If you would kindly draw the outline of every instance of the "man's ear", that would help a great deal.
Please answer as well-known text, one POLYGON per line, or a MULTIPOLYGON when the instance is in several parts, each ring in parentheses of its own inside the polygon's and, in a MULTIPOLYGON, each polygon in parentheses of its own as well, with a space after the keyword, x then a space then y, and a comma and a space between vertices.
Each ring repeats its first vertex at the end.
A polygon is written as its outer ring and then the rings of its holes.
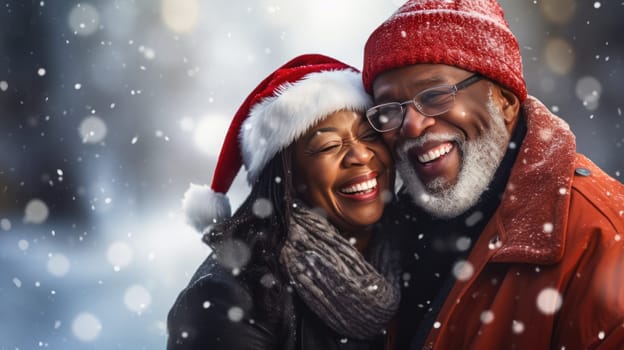
POLYGON ((509 90, 497 85, 496 84, 493 93, 495 99, 499 104, 503 113, 506 127, 509 132, 511 133, 515 126, 519 116, 520 102, 517 96, 509 90))

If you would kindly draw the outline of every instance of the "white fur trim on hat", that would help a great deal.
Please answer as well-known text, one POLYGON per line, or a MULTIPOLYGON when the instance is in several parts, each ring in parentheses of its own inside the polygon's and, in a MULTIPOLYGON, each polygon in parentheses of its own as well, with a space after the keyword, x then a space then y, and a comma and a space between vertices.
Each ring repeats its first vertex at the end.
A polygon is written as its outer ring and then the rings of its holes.
POLYGON ((280 151, 302 135, 311 127, 330 114, 340 110, 364 111, 372 105, 372 100, 363 88, 360 74, 350 69, 315 72, 308 74, 301 80, 280 86, 275 96, 268 97, 253 106, 248 117, 243 124, 239 135, 242 147, 243 162, 247 171, 247 180, 251 184, 257 179, 265 165, 280 151))
POLYGON ((213 224, 226 218, 230 217, 231 213, 230 205, 228 197, 224 194, 215 192, 207 185, 200 185, 190 184, 189 188, 184 195, 182 204, 186 217, 187 223, 191 225, 201 233, 213 224))

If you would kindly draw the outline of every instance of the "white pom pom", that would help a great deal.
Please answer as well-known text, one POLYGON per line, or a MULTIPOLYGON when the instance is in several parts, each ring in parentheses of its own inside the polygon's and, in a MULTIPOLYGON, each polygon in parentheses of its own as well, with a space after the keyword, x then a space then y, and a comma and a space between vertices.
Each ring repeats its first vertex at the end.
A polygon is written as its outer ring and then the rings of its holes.
POLYGON ((200 185, 190 184, 189 188, 184 195, 182 203, 188 224, 192 225, 196 229, 201 233, 216 222, 224 219, 230 217, 231 211, 228 197, 224 194, 215 192, 207 185, 200 185))

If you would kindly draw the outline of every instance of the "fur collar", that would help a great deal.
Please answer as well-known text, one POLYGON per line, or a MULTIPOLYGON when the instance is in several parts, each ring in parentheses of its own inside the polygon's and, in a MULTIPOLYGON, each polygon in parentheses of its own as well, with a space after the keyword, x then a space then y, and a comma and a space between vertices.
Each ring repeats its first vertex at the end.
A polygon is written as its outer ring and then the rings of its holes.
POLYGON ((522 105, 521 111, 524 115, 527 123, 527 132, 512 170, 501 204, 494 217, 499 232, 502 245, 493 256, 493 261, 506 262, 519 262, 549 264, 557 262, 563 254, 568 208, 576 154, 575 138, 566 122, 554 115, 539 101, 533 97, 529 97, 522 105))

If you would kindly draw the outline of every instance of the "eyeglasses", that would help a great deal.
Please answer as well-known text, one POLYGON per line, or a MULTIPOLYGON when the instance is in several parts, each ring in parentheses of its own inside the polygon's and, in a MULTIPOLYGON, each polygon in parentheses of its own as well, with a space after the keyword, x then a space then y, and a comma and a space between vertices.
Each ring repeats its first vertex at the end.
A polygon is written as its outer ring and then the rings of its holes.
POLYGON ((388 132, 400 128, 403 124, 407 110, 406 105, 413 103, 417 110, 422 114, 429 117, 438 116, 450 110, 454 103, 455 97, 458 91, 464 89, 483 78, 482 76, 475 74, 454 85, 441 85, 430 88, 420 92, 413 99, 403 102, 393 102, 377 105, 367 110, 366 116, 373 129, 379 132, 388 132))

